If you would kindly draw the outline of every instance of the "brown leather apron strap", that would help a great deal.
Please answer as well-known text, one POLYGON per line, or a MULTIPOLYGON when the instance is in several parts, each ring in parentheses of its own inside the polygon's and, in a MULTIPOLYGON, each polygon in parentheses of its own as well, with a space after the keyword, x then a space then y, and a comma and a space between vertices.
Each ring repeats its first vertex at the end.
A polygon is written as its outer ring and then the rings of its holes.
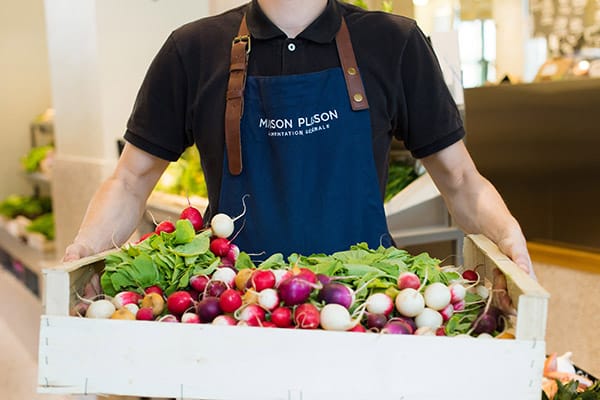
POLYGON ((232 41, 230 72, 226 99, 225 122, 225 136, 228 159, 228 164, 229 172, 233 175, 239 175, 242 170, 240 124, 243 113, 244 90, 247 72, 248 56, 251 49, 250 35, 246 23, 245 14, 241 22, 238 34, 232 41))
POLYGON ((358 68, 355 56, 351 42, 349 32, 344 18, 342 16, 340 29, 336 35, 336 44, 341 66, 344 73, 348 94, 352 109, 355 111, 368 109, 369 107, 366 94, 358 68))
MULTIPOLYGON (((241 145, 240 128, 243 111, 244 90, 247 72, 248 58, 251 48, 251 39, 244 14, 241 22, 238 34, 233 40, 231 54, 230 72, 226 99, 225 122, 225 136, 228 159, 228 170, 233 175, 239 175, 242 171, 241 145)), ((340 29, 336 35, 336 44, 341 66, 343 71, 351 107, 354 111, 369 109, 366 93, 364 89, 352 46, 348 29, 342 16, 340 29)))

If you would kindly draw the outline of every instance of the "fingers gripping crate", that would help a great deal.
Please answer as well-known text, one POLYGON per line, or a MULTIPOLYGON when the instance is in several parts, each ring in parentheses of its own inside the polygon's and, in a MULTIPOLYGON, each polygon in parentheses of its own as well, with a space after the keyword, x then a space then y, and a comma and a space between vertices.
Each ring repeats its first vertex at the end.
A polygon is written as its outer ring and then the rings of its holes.
POLYGON ((76 292, 81 292, 91 276, 102 271, 104 255, 95 256, 46 271, 46 314, 41 318, 38 391, 44 393, 75 394, 97 393, 185 399, 278 400, 326 400, 339 399, 356 400, 379 399, 383 400, 492 399, 539 400, 545 350, 544 336, 548 293, 497 250, 494 244, 483 236, 468 236, 464 246, 465 265, 478 266, 478 272, 492 278, 493 268, 499 268, 507 277, 509 293, 518 309, 516 340, 368 334, 337 332, 165 323, 141 321, 99 320, 69 316, 70 310, 77 301, 76 292))

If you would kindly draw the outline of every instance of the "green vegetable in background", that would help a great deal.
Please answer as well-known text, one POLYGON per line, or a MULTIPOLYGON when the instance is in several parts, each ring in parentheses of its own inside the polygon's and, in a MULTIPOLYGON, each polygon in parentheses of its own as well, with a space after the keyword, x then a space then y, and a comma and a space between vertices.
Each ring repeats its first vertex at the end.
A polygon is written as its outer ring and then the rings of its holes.
POLYGON ((54 216, 51 212, 40 216, 34 219, 27 227, 27 231, 40 233, 45 236, 49 241, 54 240, 55 234, 54 216))
POLYGON ((192 146, 187 149, 182 155, 178 161, 169 164, 169 165, 156 186, 156 190, 166 193, 178 195, 186 197, 196 195, 204 198, 208 197, 206 185, 198 151, 196 147, 192 146))
POLYGON ((21 164, 25 171, 29 173, 36 172, 40 170, 40 164, 48 155, 48 154, 54 150, 54 146, 50 145, 34 147, 25 156, 21 158, 21 164))
POLYGON ((8 195, 0 204, 0 214, 12 219, 18 216, 24 216, 30 219, 34 219, 42 215, 52 211, 52 206, 50 197, 45 196, 41 197, 14 195, 8 195))
MULTIPOLYGON (((553 400, 600 400, 600 382, 597 382, 583 392, 577 392, 578 382, 574 380, 565 384, 563 384, 557 380, 557 386, 558 388, 557 392, 553 398, 553 400)), ((549 400, 549 398, 544 391, 542 394, 542 400, 549 400)))
POLYGON ((384 199, 386 203, 391 200, 394 196, 407 186, 417 178, 417 174, 412 166, 404 165, 396 163, 390 163, 388 178, 384 199))

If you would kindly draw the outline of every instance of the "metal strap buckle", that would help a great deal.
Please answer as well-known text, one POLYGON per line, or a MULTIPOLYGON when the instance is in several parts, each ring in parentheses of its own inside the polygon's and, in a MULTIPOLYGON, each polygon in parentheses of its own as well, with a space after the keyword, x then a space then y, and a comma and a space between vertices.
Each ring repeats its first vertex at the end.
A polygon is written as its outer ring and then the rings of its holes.
POLYGON ((250 35, 244 35, 240 36, 236 36, 233 40, 233 42, 232 44, 234 45, 240 42, 244 42, 246 45, 246 53, 249 54, 251 49, 251 44, 250 35))

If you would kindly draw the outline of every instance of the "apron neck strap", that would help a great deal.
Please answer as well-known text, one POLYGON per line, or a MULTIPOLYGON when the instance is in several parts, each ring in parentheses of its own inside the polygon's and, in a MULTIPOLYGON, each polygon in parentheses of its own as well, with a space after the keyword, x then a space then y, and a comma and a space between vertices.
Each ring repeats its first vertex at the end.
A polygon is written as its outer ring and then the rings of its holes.
MULTIPOLYGON (((240 135, 240 123, 243 113, 243 105, 244 91, 247 73, 248 57, 251 50, 251 39, 246 21, 245 14, 241 21, 238 34, 232 41, 229 81, 226 96, 225 125, 225 137, 228 159, 229 172, 233 175, 239 175, 242 171, 241 142, 240 135)), ((342 70, 344 74, 348 96, 353 111, 365 110, 369 108, 366 94, 358 68, 348 29, 344 19, 342 16, 340 28, 336 35, 336 44, 342 70)))

